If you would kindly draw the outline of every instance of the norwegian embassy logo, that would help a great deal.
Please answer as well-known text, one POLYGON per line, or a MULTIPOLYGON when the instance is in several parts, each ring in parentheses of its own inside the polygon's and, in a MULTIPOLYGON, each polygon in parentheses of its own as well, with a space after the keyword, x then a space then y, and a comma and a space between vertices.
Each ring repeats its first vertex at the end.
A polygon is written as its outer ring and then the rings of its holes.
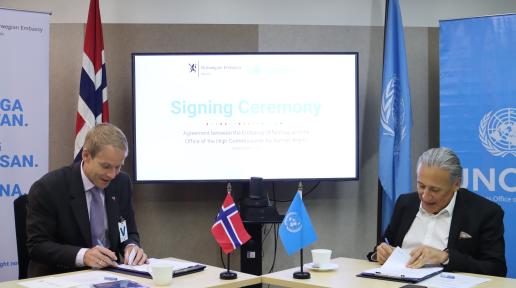
POLYGON ((505 157, 506 155, 511 154, 516 157, 516 108, 504 108, 494 112, 490 111, 484 115, 480 122, 479 129, 479 137, 483 145, 488 152, 495 156, 505 157))
POLYGON ((299 220, 299 216, 297 212, 290 212, 285 216, 284 223, 285 225, 287 230, 292 233, 296 233, 300 231, 302 228, 302 223, 300 218, 299 220))
POLYGON ((191 72, 196 73, 197 71, 197 64, 195 63, 191 64, 187 64, 189 65, 190 73, 193 73, 191 72))
POLYGON ((381 123, 383 130, 383 135, 393 136, 397 135, 402 137, 395 137, 396 147, 398 147, 400 142, 402 142, 406 135, 406 130, 407 126, 406 124, 405 105, 399 85, 399 79, 394 75, 389 81, 382 96, 381 111, 381 123))

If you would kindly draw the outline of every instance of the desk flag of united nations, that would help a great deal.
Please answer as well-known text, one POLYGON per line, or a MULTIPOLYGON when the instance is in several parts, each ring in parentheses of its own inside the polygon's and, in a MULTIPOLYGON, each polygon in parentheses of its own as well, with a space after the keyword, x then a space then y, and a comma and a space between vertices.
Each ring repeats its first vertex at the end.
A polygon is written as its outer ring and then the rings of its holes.
POLYGON ((279 229, 279 235, 288 255, 298 251, 316 241, 317 237, 312 225, 310 218, 302 200, 302 189, 301 184, 289 208, 279 229))

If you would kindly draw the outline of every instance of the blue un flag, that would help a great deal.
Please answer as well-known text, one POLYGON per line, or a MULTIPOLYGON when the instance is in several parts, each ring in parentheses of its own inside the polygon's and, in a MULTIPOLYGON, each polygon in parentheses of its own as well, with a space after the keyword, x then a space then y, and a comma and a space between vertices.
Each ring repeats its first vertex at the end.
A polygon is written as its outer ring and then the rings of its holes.
POLYGON ((379 135, 379 179, 383 189, 382 198, 382 232, 385 230, 390 220, 395 202, 399 195, 411 191, 411 178, 410 131, 412 124, 411 105, 404 38, 403 25, 398 0, 388 0, 387 17, 385 32, 385 38, 381 108, 379 135))
POLYGON ((279 229, 279 236, 288 255, 298 251, 316 241, 317 237, 312 225, 310 218, 301 197, 301 191, 298 191, 295 196, 291 204, 279 229))

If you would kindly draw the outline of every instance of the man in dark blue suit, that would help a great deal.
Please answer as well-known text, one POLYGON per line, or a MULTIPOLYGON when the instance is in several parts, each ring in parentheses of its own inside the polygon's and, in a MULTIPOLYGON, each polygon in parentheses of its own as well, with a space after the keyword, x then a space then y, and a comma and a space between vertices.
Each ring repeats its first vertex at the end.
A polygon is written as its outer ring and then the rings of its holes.
POLYGON ((27 246, 30 258, 28 276, 32 277, 78 270, 84 267, 101 268, 115 265, 115 261, 136 265, 145 263, 147 257, 140 245, 139 235, 137 231, 132 203, 132 185, 129 176, 120 170, 128 153, 127 139, 121 130, 110 124, 101 124, 96 126, 87 134, 82 154, 83 161, 48 173, 34 183, 30 189, 27 214, 27 246))
POLYGON ((384 243, 380 243, 376 248, 376 260, 382 264, 389 258, 395 246, 411 249, 411 258, 406 266, 412 268, 417 268, 427 265, 443 265, 445 271, 457 271, 501 276, 505 276, 507 271, 505 257, 504 228, 503 220, 504 214, 500 206, 478 195, 460 187, 462 172, 462 168, 458 157, 452 150, 445 148, 433 148, 423 153, 418 160, 417 167, 417 193, 403 194, 397 200, 391 221, 384 234, 384 243))

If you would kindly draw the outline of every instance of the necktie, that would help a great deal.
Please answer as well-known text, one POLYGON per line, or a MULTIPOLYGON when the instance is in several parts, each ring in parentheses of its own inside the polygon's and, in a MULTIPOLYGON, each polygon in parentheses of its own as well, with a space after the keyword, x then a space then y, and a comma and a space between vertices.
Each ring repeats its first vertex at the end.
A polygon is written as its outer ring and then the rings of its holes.
POLYGON ((101 195, 101 190, 96 187, 92 187, 94 188, 90 189, 92 197, 90 205, 90 224, 92 240, 92 246, 100 245, 104 246, 107 244, 105 240, 106 232, 106 228, 105 224, 106 214, 103 203, 101 195))

